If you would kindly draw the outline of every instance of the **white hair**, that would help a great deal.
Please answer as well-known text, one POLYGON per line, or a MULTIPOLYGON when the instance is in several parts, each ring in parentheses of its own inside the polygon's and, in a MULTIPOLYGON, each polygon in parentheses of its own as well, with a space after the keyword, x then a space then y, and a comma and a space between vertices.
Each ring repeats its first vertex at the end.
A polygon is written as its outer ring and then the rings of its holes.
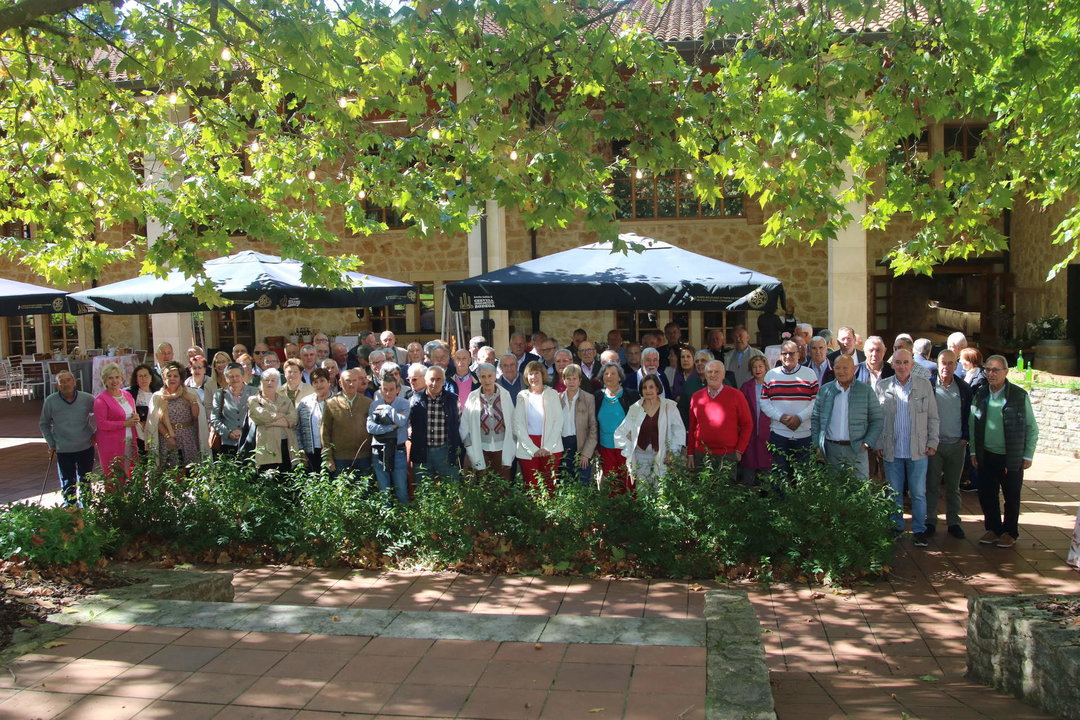
POLYGON ((956 350, 966 348, 968 344, 967 339, 964 333, 957 330, 949 335, 946 342, 947 347, 956 350))
POLYGON ((914 342, 913 347, 915 355, 925 358, 928 358, 932 349, 932 341, 927 338, 920 338, 914 342))
POLYGON ((275 368, 270 368, 262 371, 260 375, 260 383, 265 383, 270 379, 276 380, 280 385, 280 380, 281 380, 279 371, 275 368))

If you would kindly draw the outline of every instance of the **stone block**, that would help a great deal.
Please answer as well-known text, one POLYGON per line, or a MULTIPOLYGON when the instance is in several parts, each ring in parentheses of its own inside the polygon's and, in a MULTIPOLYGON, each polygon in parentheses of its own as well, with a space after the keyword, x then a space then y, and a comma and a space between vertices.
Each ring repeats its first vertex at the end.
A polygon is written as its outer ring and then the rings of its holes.
POLYGON ((708 655, 706 670, 706 717, 710 720, 772 720, 776 718, 764 648, 760 640, 760 624, 745 593, 728 590, 707 591, 705 602, 706 644, 708 655))

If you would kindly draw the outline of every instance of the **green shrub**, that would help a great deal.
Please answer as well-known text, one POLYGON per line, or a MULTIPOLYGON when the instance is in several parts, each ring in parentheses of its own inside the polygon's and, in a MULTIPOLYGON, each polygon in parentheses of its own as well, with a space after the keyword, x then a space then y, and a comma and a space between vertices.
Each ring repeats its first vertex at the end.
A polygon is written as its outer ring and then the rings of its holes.
POLYGON ((43 507, 34 504, 20 503, 4 507, 0 515, 0 560, 24 561, 37 567, 84 565, 88 567, 99 563, 103 557, 103 549, 109 541, 111 532, 105 525, 88 520, 79 508, 43 507))

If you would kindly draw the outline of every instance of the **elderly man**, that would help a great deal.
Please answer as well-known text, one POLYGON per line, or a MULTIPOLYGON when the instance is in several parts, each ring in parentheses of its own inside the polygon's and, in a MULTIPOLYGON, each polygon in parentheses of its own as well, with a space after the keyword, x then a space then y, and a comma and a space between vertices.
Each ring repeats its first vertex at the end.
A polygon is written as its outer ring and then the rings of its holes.
POLYGON ((938 365, 930 359, 933 344, 931 340, 927 338, 920 338, 913 343, 913 358, 915 362, 925 368, 928 372, 931 379, 938 371, 938 365))
POLYGON ((573 331, 571 344, 566 347, 571 352, 575 360, 579 359, 577 350, 580 343, 585 341, 589 338, 587 332, 582 328, 578 328, 573 331))
POLYGON ((600 377, 601 365, 597 356, 595 344, 588 340, 583 340, 578 344, 577 353, 583 373, 582 388, 589 392, 600 389, 602 382, 600 377))
POLYGON ((819 389, 816 373, 798 362, 798 344, 794 341, 786 341, 781 346, 781 367, 769 370, 765 376, 758 410, 771 419, 769 443, 777 449, 773 454, 773 464, 780 476, 790 476, 791 463, 808 460, 811 449, 811 418, 814 402, 819 389))
POLYGON ((876 393, 882 406, 884 425, 878 444, 878 453, 884 461, 884 470, 896 507, 892 517, 898 533, 902 533, 904 528, 902 497, 906 484, 911 500, 911 522, 915 547, 927 547, 926 521, 926 484, 928 457, 934 455, 939 441, 939 419, 937 405, 930 382, 913 374, 914 363, 911 354, 907 349, 902 348, 894 352, 891 362, 895 376, 880 381, 876 393))
POLYGON ((803 339, 805 344, 808 346, 813 336, 813 326, 809 323, 797 323, 795 326, 794 336, 792 339, 796 337, 803 339))
POLYGON ((56 459, 61 486, 61 494, 65 504, 71 508, 89 500, 90 484, 87 478, 93 469, 95 459, 94 428, 90 423, 94 412, 94 397, 89 393, 76 390, 76 377, 69 371, 62 371, 56 375, 57 390, 45 399, 39 418, 39 428, 50 450, 50 455, 56 459))
POLYGON ((517 358, 512 353, 508 353, 502 356, 499 363, 500 375, 498 379, 498 384, 509 393, 512 401, 516 405, 518 395, 523 388, 522 379, 518 370, 517 358))
POLYGON ((868 384, 855 382, 855 362, 851 356, 840 355, 833 366, 835 379, 822 386, 814 404, 811 426, 812 442, 818 453, 830 464, 836 466, 845 465, 855 469, 861 479, 868 480, 870 476, 869 452, 875 448, 881 432, 883 423, 881 407, 875 394, 868 384))
POLYGON ((411 400, 409 425, 411 442, 411 457, 416 481, 430 480, 437 476, 443 480, 454 481, 459 479, 458 459, 462 448, 460 437, 459 414, 457 400, 453 394, 444 391, 446 380, 444 371, 439 365, 432 365, 425 373, 425 391, 414 394, 411 400))
POLYGON ((264 368, 264 358, 271 352, 267 343, 256 343, 253 347, 251 354, 255 363, 252 369, 253 376, 260 376, 264 368))
POLYGON ((476 352, 476 360, 472 368, 475 372, 476 366, 482 363, 488 363, 494 367, 498 365, 498 359, 497 354, 494 348, 485 344, 476 352))
MULTIPOLYGON (((929 368, 917 362, 916 354, 914 348, 914 341, 910 335, 906 333, 900 333, 894 340, 894 353, 901 349, 906 350, 912 355, 912 372, 916 377, 920 377, 929 381, 933 373, 929 368)), ((891 358, 888 361, 891 366, 891 358)))
POLYGON ((322 415, 321 444, 325 464, 334 476, 349 470, 366 475, 371 467, 371 442, 367 427, 367 417, 372 401, 360 391, 360 369, 347 369, 340 377, 342 392, 326 399, 322 415))
POLYGON ((376 349, 371 352, 368 357, 370 379, 372 386, 376 389, 380 388, 382 376, 382 369, 388 361, 388 356, 393 355, 392 351, 381 349, 376 349))
POLYGON ((841 355, 846 355, 853 358, 856 366, 865 360, 865 353, 858 348, 857 338, 854 329, 848 326, 841 326, 837 332, 837 341, 839 345, 838 349, 828 354, 828 359, 832 364, 841 355))
POLYGON ((523 369, 524 365, 532 358, 528 357, 526 336, 522 333, 516 332, 510 336, 509 343, 509 353, 515 356, 519 372, 523 369))
POLYGON ((298 344, 289 342, 284 345, 284 351, 286 359, 300 359, 300 348, 298 344))
POLYGON ((719 359, 723 358, 725 353, 725 340, 724 333, 718 329, 711 329, 706 336, 706 347, 712 354, 714 358, 719 359))
POLYGON ((408 463, 406 453, 406 444, 410 409, 409 402, 399 395, 400 386, 396 378, 389 376, 383 379, 380 393, 370 406, 367 419, 367 429, 372 438, 374 467, 378 487, 381 492, 387 492, 392 488, 398 503, 402 505, 408 504, 408 463))
POLYGON ((157 345, 155 353, 155 370, 160 376, 165 366, 165 365, 174 360, 174 349, 170 342, 162 342, 157 345))
POLYGON ((398 363, 399 365, 405 363, 407 359, 407 349, 396 346, 396 336, 391 330, 384 330, 379 337, 379 342, 382 348, 389 350, 394 354, 391 359, 398 363))
POLYGON ((970 407, 972 398, 972 390, 962 378, 955 375, 957 360, 955 353, 949 350, 943 350, 938 355, 937 370, 931 379, 939 416, 939 441, 936 453, 929 457, 927 472, 927 505, 926 534, 931 536, 935 533, 938 516, 937 506, 940 488, 944 485, 946 501, 946 518, 949 535, 959 539, 966 537, 960 521, 961 498, 959 485, 967 454, 970 407))
POLYGON ((554 339, 544 335, 538 342, 536 348, 539 360, 544 366, 549 378, 554 374, 555 368, 555 356, 557 345, 554 339))
POLYGON ((330 345, 330 340, 329 336, 325 333, 320 331, 313 336, 312 344, 317 347, 320 345, 330 345))
POLYGON ((426 389, 426 383, 425 376, 427 367, 421 363, 413 363, 408 366, 406 372, 407 388, 403 394, 407 400, 411 400, 414 395, 424 392, 426 389))
POLYGON ((724 365, 729 375, 733 376, 735 388, 741 388, 743 384, 753 377, 749 367, 750 361, 755 357, 764 357, 764 353, 749 345, 750 336, 745 327, 737 326, 733 333, 734 348, 728 352, 724 359, 724 365))
POLYGON ((724 463, 734 478, 738 463, 749 444, 753 428, 753 421, 746 399, 740 391, 724 384, 726 373, 723 362, 713 359, 705 365, 706 386, 694 393, 690 400, 689 423, 687 438, 687 461, 690 468, 703 467, 706 457, 714 457, 729 461, 724 463))
POLYGON ((879 336, 869 336, 864 343, 865 361, 859 363, 856 367, 856 380, 868 384, 876 390, 881 381, 893 375, 893 368, 885 363, 886 349, 883 339, 879 336))
POLYGON ((626 359, 622 365, 624 372, 624 376, 636 373, 641 367, 641 358, 642 346, 636 342, 630 342, 626 348, 626 359))
POLYGON ((330 356, 338 364, 339 368, 348 368, 349 359, 348 349, 343 343, 334 343, 330 345, 330 356))
POLYGON ((826 383, 831 382, 834 378, 834 372, 832 366, 827 357, 827 342, 822 336, 816 336, 811 339, 809 347, 809 357, 804 364, 816 373, 820 387, 826 383))
POLYGON ((239 358, 243 355, 248 354, 247 346, 241 343, 237 343, 232 347, 231 352, 232 357, 234 362, 239 362, 239 358))
MULTIPOLYGON (((647 375, 656 375, 663 386, 663 391, 661 397, 674 400, 670 386, 665 374, 661 368, 661 355, 657 349, 647 347, 642 350, 641 357, 641 366, 638 371, 625 377, 623 384, 624 388, 639 391, 641 380, 647 375)), ((593 390, 601 390, 601 385, 596 385, 593 390)))
POLYGON ((951 350, 959 359, 960 351, 969 346, 965 334, 962 332, 957 331, 950 334, 947 339, 946 342, 947 349, 951 350))
POLYGON ((474 372, 480 349, 486 346, 487 342, 485 337, 481 336, 475 336, 469 339, 468 348, 473 361, 471 368, 474 372))
POLYGON ((624 346, 624 339, 621 330, 617 329, 611 329, 607 335, 607 343, 608 349, 615 350, 619 357, 619 364, 625 364, 627 359, 626 354, 626 349, 624 346))
POLYGON ((1039 435, 1039 431, 1027 392, 1007 381, 1008 366, 1004 357, 992 354, 984 363, 987 382, 974 392, 969 421, 971 462, 979 471, 978 493, 984 516, 985 533, 978 542, 1005 548, 1013 548, 1019 535, 1018 525, 1023 474, 1031 466, 1039 435), (1004 515, 999 504, 999 493, 1004 499, 1004 515))
POLYGON ((318 359, 314 345, 307 344, 301 347, 300 352, 300 359, 304 366, 303 375, 303 382, 311 383, 311 373, 318 365, 318 359))
POLYGON ((425 363, 429 366, 438 366, 444 371, 444 375, 448 371, 450 363, 450 355, 449 348, 442 340, 432 340, 424 345, 425 363))
POLYGON ((454 371, 448 383, 458 398, 458 409, 460 414, 470 393, 479 388, 479 381, 470 369, 472 357, 467 349, 459 349, 453 353, 453 363, 454 371))

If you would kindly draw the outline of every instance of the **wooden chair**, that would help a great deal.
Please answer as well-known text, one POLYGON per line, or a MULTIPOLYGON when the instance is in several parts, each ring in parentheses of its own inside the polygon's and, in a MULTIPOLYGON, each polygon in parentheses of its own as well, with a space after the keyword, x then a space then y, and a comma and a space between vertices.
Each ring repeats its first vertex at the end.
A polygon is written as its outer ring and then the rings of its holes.
MULTIPOLYGON (((29 395, 36 398, 35 388, 41 387, 44 395, 47 390, 47 383, 46 370, 44 364, 39 362, 29 362, 22 365, 23 379, 23 387, 31 389, 29 395)), ((22 396, 24 403, 27 398, 28 393, 24 393, 22 396)))

